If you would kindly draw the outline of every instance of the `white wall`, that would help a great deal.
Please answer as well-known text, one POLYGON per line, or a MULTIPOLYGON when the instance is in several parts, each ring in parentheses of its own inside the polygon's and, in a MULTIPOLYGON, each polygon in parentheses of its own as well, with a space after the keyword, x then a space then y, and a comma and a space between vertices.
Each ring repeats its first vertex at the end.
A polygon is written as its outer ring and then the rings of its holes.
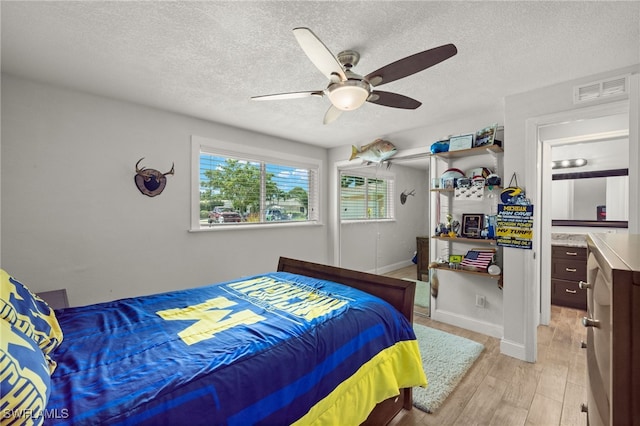
MULTIPOLYGON (((559 168, 552 171, 552 174, 557 174, 607 170, 625 168, 629 168, 629 159, 628 155, 629 143, 628 138, 620 138, 611 140, 562 145, 552 145, 552 153, 551 160, 556 161, 575 158, 584 158, 589 162, 585 165, 578 168, 559 168)), ((546 141, 541 132, 540 141, 546 141)), ((625 129, 628 127, 628 116, 625 114, 627 121, 625 129)))
MULTIPOLYGON (((202 285, 275 269, 279 255, 326 263, 328 259, 326 226, 316 226, 189 233, 191 135, 257 146, 322 160, 325 171, 326 150, 154 109, 31 82, 3 74, 2 79, 2 212, 1 221, 2 267, 37 291, 67 288, 71 306, 202 285), (165 171, 175 162, 175 176, 170 176, 163 194, 153 198, 142 195, 134 185, 135 162, 142 157, 145 166, 165 171)), ((321 191, 326 201, 326 180, 323 176, 321 191)), ((327 218, 323 204, 322 217, 327 218)))

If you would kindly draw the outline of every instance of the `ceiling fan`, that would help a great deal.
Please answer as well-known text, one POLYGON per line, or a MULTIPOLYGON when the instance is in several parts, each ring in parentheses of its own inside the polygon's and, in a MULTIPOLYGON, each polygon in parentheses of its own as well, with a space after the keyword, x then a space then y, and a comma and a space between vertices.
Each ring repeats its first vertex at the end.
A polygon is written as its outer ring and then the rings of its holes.
POLYGON ((323 90, 294 92, 257 96, 250 98, 255 101, 293 99, 313 96, 320 97, 327 95, 332 104, 324 117, 324 124, 330 123, 337 119, 343 111, 355 110, 367 102, 373 103, 385 106, 404 109, 417 109, 422 102, 400 94, 377 90, 373 88, 414 74, 439 63, 457 54, 457 48, 451 43, 434 48, 400 59, 364 76, 355 73, 350 69, 358 63, 360 56, 358 52, 351 50, 342 51, 335 57, 326 46, 309 28, 301 27, 293 29, 294 35, 303 50, 311 61, 329 80, 328 86, 323 90))

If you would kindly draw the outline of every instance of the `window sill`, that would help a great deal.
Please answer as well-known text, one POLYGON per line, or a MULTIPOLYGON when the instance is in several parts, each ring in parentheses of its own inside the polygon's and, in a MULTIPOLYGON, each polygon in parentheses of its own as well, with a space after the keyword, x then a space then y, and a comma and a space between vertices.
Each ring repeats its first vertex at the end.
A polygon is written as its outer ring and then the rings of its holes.
POLYGON ((232 223, 226 224, 218 224, 216 225, 189 229, 188 232, 192 233, 205 232, 231 231, 246 230, 269 229, 276 228, 306 227, 323 226, 322 222, 316 221, 315 222, 309 221, 302 221, 300 222, 293 221, 289 222, 285 222, 279 223, 275 222, 263 223, 241 224, 232 223))
POLYGON ((369 220, 363 219, 355 219, 353 220, 341 220, 341 225, 361 224, 382 223, 391 223, 396 222, 396 219, 367 219, 369 220))

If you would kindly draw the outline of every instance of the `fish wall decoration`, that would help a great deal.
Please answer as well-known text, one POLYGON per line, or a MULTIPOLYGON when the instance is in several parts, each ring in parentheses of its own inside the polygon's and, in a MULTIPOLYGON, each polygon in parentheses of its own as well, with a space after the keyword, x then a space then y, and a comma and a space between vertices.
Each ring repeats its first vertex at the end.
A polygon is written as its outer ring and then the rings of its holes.
POLYGON ((373 163, 382 163, 386 161, 391 157, 397 153, 397 149, 391 142, 379 138, 374 141, 366 145, 362 146, 358 149, 354 144, 352 147, 352 152, 349 161, 359 158, 368 164, 373 163))

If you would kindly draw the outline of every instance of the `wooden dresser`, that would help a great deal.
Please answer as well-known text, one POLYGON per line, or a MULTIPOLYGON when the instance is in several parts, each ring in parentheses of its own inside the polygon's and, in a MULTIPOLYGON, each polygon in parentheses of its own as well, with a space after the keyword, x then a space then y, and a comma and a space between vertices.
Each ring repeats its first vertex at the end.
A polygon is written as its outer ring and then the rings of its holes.
POLYGON ((417 263, 417 279, 420 281, 429 281, 429 237, 416 237, 417 263))
POLYGON ((587 299, 586 290, 579 288, 579 282, 587 279, 587 251, 586 247, 576 247, 572 246, 552 245, 551 273, 551 303, 555 305, 559 305, 571 307, 583 310, 587 309, 587 299))
POLYGON ((583 326, 588 327, 586 348, 587 364, 587 405, 588 425, 640 425, 640 235, 614 234, 590 234, 587 238, 588 251, 587 280, 580 285, 587 290, 587 316, 583 318, 583 326))

